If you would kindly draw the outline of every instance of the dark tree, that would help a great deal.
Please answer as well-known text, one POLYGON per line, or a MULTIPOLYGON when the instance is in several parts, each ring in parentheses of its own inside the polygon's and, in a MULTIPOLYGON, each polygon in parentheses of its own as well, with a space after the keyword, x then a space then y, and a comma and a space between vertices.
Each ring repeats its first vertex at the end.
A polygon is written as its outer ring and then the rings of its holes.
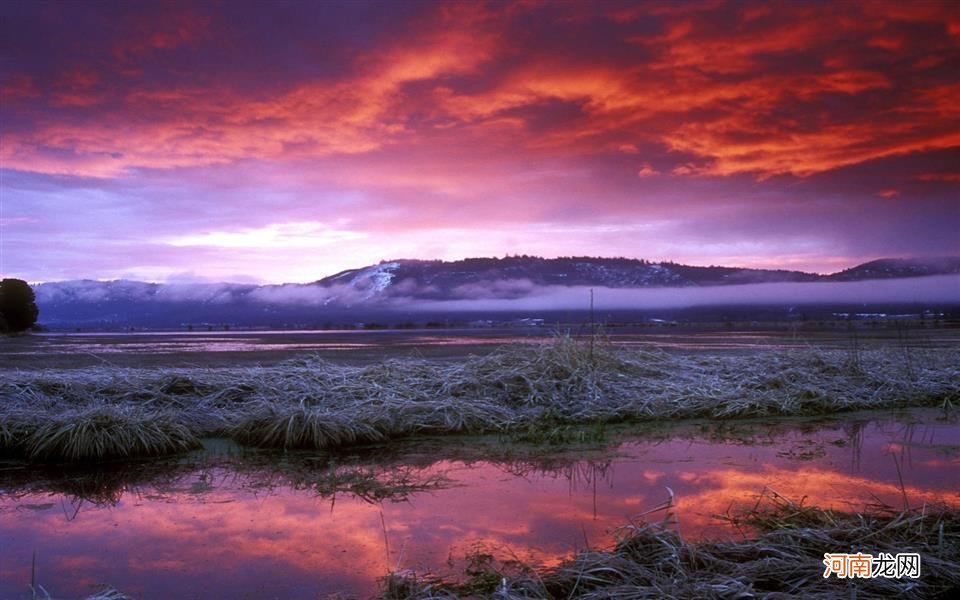
POLYGON ((33 291, 25 281, 17 279, 5 278, 0 283, 0 331, 7 333, 17 333, 25 331, 35 324, 39 312, 35 302, 35 296, 33 291))

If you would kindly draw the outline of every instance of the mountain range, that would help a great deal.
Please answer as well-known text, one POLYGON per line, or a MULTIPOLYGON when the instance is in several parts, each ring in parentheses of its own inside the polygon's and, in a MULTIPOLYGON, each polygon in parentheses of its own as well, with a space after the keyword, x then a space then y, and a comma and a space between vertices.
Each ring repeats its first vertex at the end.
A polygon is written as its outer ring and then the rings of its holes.
POLYGON ((820 275, 799 271, 710 266, 706 267, 623 258, 564 257, 551 259, 528 256, 514 256, 503 258, 473 258, 456 261, 397 260, 357 269, 348 270, 317 281, 314 285, 331 286, 345 283, 371 291, 371 297, 394 291, 423 298, 440 299, 471 297, 477 292, 485 293, 475 287, 491 288, 496 282, 523 281, 538 286, 593 286, 614 288, 708 286, 784 282, 853 281, 951 274, 960 273, 960 257, 909 259, 882 259, 871 261, 830 275, 820 275))
POLYGON ((396 260, 344 271, 311 283, 272 285, 213 283, 150 283, 125 280, 105 281, 83 280, 42 283, 35 287, 41 323, 53 327, 171 327, 209 323, 254 326, 322 325, 391 314, 409 315, 460 302, 525 300, 543 294, 545 290, 596 288, 607 290, 676 290, 757 284, 791 284, 880 280, 960 274, 960 257, 874 260, 827 276, 797 271, 710 266, 706 267, 624 258, 567 257, 548 259, 526 255, 501 258, 474 258, 455 261, 423 260, 396 260))

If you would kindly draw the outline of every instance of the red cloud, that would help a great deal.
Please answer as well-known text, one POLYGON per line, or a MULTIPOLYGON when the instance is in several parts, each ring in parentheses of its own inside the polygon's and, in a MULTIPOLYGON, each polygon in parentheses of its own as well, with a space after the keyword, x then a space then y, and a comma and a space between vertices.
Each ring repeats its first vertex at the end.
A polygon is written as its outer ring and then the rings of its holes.
POLYGON ((213 73, 173 69, 164 79, 144 79, 156 51, 195 46, 202 41, 225 36, 209 17, 191 11, 126 24, 128 34, 108 57, 66 71, 39 88, 48 91, 38 106, 33 74, 20 73, 3 86, 8 114, 28 119, 31 125, 7 133, 0 157, 10 169, 112 178, 135 168, 167 168, 229 163, 247 159, 283 160, 369 152, 430 142, 482 153, 497 151, 509 138, 511 151, 530 156, 574 157, 621 151, 641 143, 684 154, 675 174, 722 176, 747 173, 760 178, 783 174, 804 176, 879 158, 960 146, 959 83, 937 71, 938 61, 959 57, 950 26, 959 11, 947 5, 881 3, 736 7, 708 3, 643 4, 605 16, 582 7, 568 9, 578 17, 553 16, 541 5, 518 5, 500 15, 479 5, 447 5, 361 54, 337 77, 309 78, 253 96, 213 73), (510 32, 539 17, 569 50, 557 54, 543 38, 518 39, 510 32), (612 48, 578 43, 576 28, 599 20, 608 30, 612 48))
POLYGON ((640 166, 637 173, 639 177, 643 178, 652 177, 660 174, 659 172, 648 163, 645 163, 640 166))
POLYGON ((168 11, 161 15, 146 14, 141 18, 134 19, 124 25, 129 34, 124 40, 113 48, 112 52, 118 59, 129 60, 138 55, 157 50, 168 50, 197 42, 208 34, 211 18, 191 10, 185 11, 168 11))
POLYGON ((21 74, 9 77, 0 88, 0 97, 5 101, 16 99, 35 99, 42 96, 33 77, 28 75, 21 74))
POLYGON ((917 176, 916 179, 923 181, 939 181, 960 183, 960 173, 925 173, 917 176))

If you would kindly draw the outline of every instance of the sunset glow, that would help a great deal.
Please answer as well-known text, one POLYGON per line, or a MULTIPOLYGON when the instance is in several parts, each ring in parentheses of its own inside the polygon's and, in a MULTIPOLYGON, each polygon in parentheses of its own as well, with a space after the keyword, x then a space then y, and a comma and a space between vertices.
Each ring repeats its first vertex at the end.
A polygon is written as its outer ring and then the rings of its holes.
MULTIPOLYGON (((438 475, 448 484, 395 501, 371 503, 347 492, 321 498, 309 485, 293 486, 278 472, 244 474, 225 469, 206 469, 119 489, 114 502, 100 505, 44 489, 0 498, 0 528, 9 534, 5 578, 0 581, 0 593, 8 593, 29 581, 33 547, 47 547, 40 564, 48 586, 80 593, 106 579, 146 597, 175 595, 193 580, 231 597, 266 587, 287 598, 310 590, 365 598, 377 589, 377 580, 398 566, 421 573, 455 574, 465 558, 478 549, 537 565, 555 565, 586 546, 609 549, 619 527, 661 503, 670 489, 674 495, 674 528, 687 539, 734 538, 743 535, 718 516, 756 505, 763 491, 803 499, 805 504, 842 510, 881 501, 896 507, 905 493, 915 505, 960 504, 960 493, 947 481, 959 462, 931 448, 906 445, 894 425, 872 424, 856 447, 842 443, 848 434, 841 426, 806 434, 781 429, 764 442, 748 444, 682 438, 621 445, 614 460, 556 460, 554 470, 523 464, 441 460, 412 468, 402 463, 387 469, 406 469, 414 482, 438 475), (891 453, 910 456, 899 479, 891 453), (819 448, 822 453, 798 459, 798 453, 819 448)), ((955 428, 939 426, 935 438, 946 443, 957 441, 955 428)), ((647 518, 656 523, 665 516, 658 511, 647 518)))
POLYGON ((1 275, 41 281, 83 278, 113 279, 308 282, 345 269, 397 258, 452 259, 510 254, 623 256, 690 263, 836 271, 873 258, 960 254, 960 7, 949 2, 729 3, 710 1, 675 3, 367 3, 2 3, 3 64, 0 70, 1 275))

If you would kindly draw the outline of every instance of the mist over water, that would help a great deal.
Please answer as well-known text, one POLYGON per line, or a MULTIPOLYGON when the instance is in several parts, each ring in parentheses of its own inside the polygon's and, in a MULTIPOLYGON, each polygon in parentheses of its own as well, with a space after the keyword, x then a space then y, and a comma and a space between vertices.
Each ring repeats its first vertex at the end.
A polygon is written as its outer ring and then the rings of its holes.
POLYGON ((702 287, 615 288, 595 287, 533 286, 525 296, 518 298, 491 298, 407 302, 408 309, 463 311, 582 310, 588 307, 592 288, 596 308, 609 310, 624 309, 680 308, 716 305, 797 305, 838 303, 892 304, 960 303, 960 274, 916 278, 839 282, 775 283, 702 287))
POLYGON ((206 310, 210 318, 233 311, 296 310, 319 314, 329 310, 338 311, 376 310, 415 313, 439 312, 490 313, 514 311, 582 311, 589 308, 592 289, 596 310, 678 309, 713 306, 742 306, 861 305, 865 308, 895 305, 960 304, 960 274, 843 282, 789 282, 734 285, 671 287, 622 287, 536 285, 528 279, 494 279, 474 282, 445 290, 409 279, 375 287, 366 282, 325 285, 314 284, 252 285, 197 283, 152 284, 126 281, 107 282, 81 281, 39 285, 37 289, 37 300, 43 315, 70 315, 73 309, 94 310, 108 302, 122 302, 130 314, 169 307, 189 305, 189 310, 206 310))

